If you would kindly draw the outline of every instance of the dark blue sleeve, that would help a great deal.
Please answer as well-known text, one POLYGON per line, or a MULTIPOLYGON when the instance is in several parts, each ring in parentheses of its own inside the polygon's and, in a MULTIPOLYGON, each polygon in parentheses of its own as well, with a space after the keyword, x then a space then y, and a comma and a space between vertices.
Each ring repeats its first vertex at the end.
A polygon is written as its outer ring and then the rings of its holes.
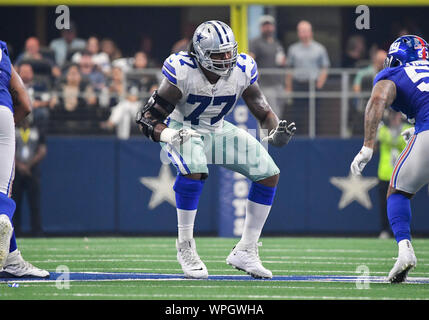
POLYGON ((385 80, 389 78, 389 69, 391 68, 386 68, 388 69, 384 69, 379 72, 374 79, 373 83, 373 87, 378 81, 382 80, 385 80))
POLYGON ((401 68, 399 67, 395 67, 397 68, 387 68, 382 70, 378 73, 374 79, 373 84, 374 86, 378 81, 383 80, 392 80, 396 85, 399 79, 397 77, 401 68))

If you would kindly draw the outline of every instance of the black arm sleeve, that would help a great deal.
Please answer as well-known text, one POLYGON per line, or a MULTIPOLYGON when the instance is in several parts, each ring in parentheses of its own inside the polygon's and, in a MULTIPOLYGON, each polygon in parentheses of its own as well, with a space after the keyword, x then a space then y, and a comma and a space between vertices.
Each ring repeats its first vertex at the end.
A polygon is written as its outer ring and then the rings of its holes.
POLYGON ((139 124, 142 130, 143 134, 152 140, 154 140, 153 133, 156 125, 163 122, 174 109, 176 107, 163 98, 158 95, 156 90, 149 99, 147 103, 137 112, 136 119, 136 123, 139 124))

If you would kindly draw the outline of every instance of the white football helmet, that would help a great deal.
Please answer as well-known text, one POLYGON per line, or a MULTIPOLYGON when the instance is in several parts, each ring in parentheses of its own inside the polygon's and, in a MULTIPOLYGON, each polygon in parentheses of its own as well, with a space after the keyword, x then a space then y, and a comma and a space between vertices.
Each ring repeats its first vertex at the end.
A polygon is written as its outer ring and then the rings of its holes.
POLYGON ((231 28, 226 24, 220 21, 212 20, 203 23, 196 28, 193 37, 192 42, 194 50, 193 54, 202 67, 220 76, 228 76, 236 64, 237 58, 237 43, 231 28), (213 59, 210 55, 218 53, 227 53, 231 53, 230 58, 224 59, 213 59))

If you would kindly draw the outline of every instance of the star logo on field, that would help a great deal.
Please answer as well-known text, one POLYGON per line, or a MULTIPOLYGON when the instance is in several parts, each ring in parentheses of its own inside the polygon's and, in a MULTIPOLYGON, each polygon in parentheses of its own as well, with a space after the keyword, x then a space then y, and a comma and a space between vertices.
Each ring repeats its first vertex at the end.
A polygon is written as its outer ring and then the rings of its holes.
POLYGON ((378 184, 378 179, 374 177, 369 177, 355 176, 351 174, 347 177, 331 177, 329 182, 342 191, 342 195, 339 202, 338 207, 340 210, 344 208, 353 202, 356 201, 368 210, 372 208, 372 203, 369 195, 369 191, 378 184))
POLYGON ((170 204, 175 207, 175 195, 173 187, 175 180, 175 176, 172 175, 169 165, 163 164, 160 169, 158 177, 141 177, 139 180, 143 185, 152 191, 152 194, 148 206, 148 208, 152 210, 161 204, 166 201, 170 204))

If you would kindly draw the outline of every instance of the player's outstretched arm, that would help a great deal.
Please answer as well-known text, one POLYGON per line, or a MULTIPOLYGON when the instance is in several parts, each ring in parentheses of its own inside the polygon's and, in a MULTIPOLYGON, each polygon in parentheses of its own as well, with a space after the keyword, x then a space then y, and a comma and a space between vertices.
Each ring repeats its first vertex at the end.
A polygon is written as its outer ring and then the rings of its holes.
POLYGON ((272 110, 268 103, 266 98, 262 92, 257 82, 255 82, 244 90, 242 96, 247 105, 249 109, 255 117, 260 123, 262 129, 266 129, 269 132, 277 127, 279 120, 276 114, 272 110))
POLYGON ((14 109, 14 116, 15 124, 17 124, 27 116, 31 112, 32 108, 31 101, 26 89, 21 78, 11 65, 11 75, 9 91, 11 95, 13 103, 14 109))
POLYGON ((365 136, 363 146, 360 151, 355 157, 350 168, 353 175, 360 175, 366 164, 371 160, 376 141, 377 129, 382 118, 385 108, 390 106, 396 97, 396 87, 393 81, 387 80, 382 80, 377 82, 372 91, 371 96, 366 106, 364 123, 365 131, 365 136))
POLYGON ((373 149, 375 145, 376 141, 376 135, 379 124, 382 119, 383 115, 385 109, 391 105, 396 97, 396 87, 393 81, 387 80, 382 80, 377 82, 372 91, 371 96, 367 104, 365 112, 365 119, 364 123, 365 127, 365 135, 364 146, 373 149))
POLYGON ((287 120, 280 120, 272 110, 268 103, 257 82, 256 81, 243 92, 242 96, 249 109, 259 122, 262 129, 266 130, 270 134, 263 139, 266 140, 273 145, 279 147, 287 144, 295 132, 296 128, 293 122, 287 126, 287 120))

